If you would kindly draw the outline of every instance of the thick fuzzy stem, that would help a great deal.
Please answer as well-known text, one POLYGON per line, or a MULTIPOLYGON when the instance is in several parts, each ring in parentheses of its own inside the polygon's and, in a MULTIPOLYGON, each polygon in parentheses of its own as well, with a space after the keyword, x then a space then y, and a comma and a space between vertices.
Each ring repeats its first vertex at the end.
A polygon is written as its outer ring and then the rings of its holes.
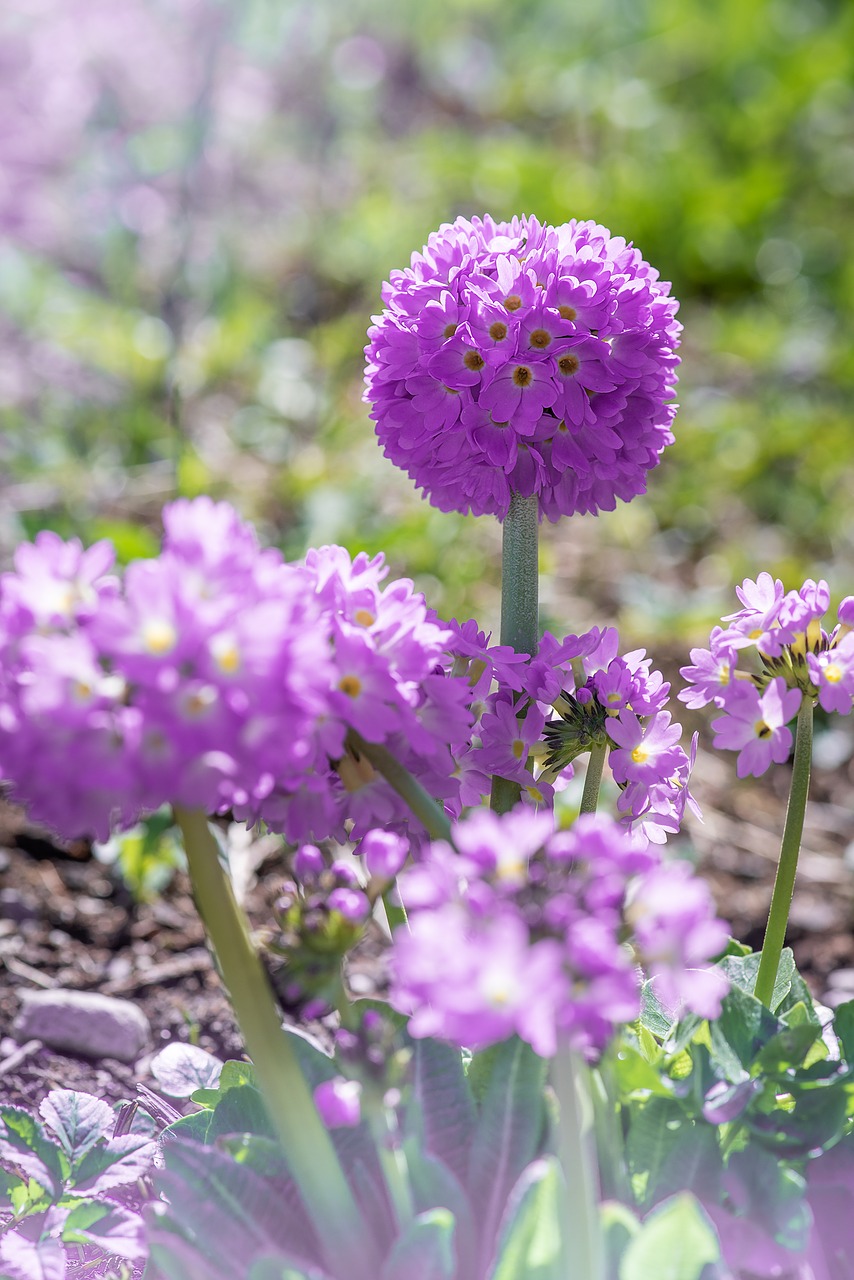
POLYGON ((797 722, 792 775, 786 818, 775 882, 754 993, 766 1006, 770 1007, 785 936, 794 887, 809 788, 812 751, 813 701, 808 696, 804 696, 797 722))
POLYGON ((249 936, 246 920, 236 901, 228 875, 220 863, 218 846, 202 811, 176 808, 175 819, 181 828, 196 905, 212 945, 269 1113, 333 1276, 367 1280, 376 1274, 374 1249, 328 1132, 319 1116, 290 1041, 283 1028, 263 966, 249 936))
POLYGON ((596 812, 602 775, 607 748, 607 743, 595 744, 590 750, 580 809, 580 814, 590 814, 596 812))
MULTIPOLYGON (((533 655, 537 653, 539 632, 538 609, 538 500, 536 496, 524 497, 514 493, 503 525, 501 622, 500 641, 502 645, 510 645, 518 652, 533 655)), ((492 781, 491 806, 498 813, 508 812, 519 801, 520 788, 518 783, 496 776, 492 781)))
POLYGON ((598 1181, 593 1132, 593 1118, 589 1084, 589 1069, 580 1057, 568 1048, 561 1048, 552 1061, 550 1075, 559 1106, 559 1125, 558 1134, 559 1154, 567 1186, 566 1217, 566 1236, 571 1243, 576 1266, 573 1274, 588 1280, 605 1280, 603 1246, 598 1207, 598 1181))

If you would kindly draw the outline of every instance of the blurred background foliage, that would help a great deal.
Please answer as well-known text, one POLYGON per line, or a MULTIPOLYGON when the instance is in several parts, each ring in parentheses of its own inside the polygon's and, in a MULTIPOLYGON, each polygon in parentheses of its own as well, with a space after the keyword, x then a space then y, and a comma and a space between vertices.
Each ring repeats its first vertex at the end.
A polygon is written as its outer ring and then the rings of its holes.
POLYGON ((561 632, 614 619, 638 639, 694 641, 732 600, 732 582, 767 567, 797 586, 805 574, 829 576, 836 598, 854 590, 854 432, 850 412, 854 365, 854 6, 847 0, 441 0, 422 5, 354 0, 10 0, 0 18, 0 557, 43 526, 86 537, 112 535, 124 559, 154 551, 162 502, 204 490, 229 499, 293 557, 322 540, 387 552, 396 571, 411 574, 441 612, 494 620, 500 534, 495 523, 438 514, 380 454, 360 393, 364 334, 390 269, 405 264, 435 226, 460 214, 530 212, 549 222, 592 217, 635 242, 681 298, 684 338, 677 440, 650 479, 650 495, 611 514, 566 522, 543 533, 544 622, 561 632))

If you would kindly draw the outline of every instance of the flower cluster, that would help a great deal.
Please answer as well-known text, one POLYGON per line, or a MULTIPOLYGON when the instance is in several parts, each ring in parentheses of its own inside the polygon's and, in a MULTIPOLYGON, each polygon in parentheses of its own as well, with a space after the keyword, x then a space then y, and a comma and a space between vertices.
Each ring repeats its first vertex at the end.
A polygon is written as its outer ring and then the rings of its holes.
POLYGON ((406 823, 408 811, 392 789, 371 770, 353 742, 394 743, 396 755, 426 777, 437 774, 437 795, 452 770, 447 743, 466 733, 468 686, 443 674, 437 663, 450 637, 405 579, 382 588, 383 558, 351 557, 334 546, 310 553, 305 566, 286 564, 277 551, 261 549, 251 528, 227 505, 203 499, 176 502, 164 511, 165 542, 159 558, 131 563, 122 580, 111 574, 113 550, 104 542, 87 549, 46 532, 18 550, 14 570, 0 580, 0 772, 14 783, 33 815, 65 834, 106 838, 111 820, 124 825, 166 802, 260 820, 300 840, 342 832, 347 817, 368 829, 388 821, 406 823))
POLYGON ((781 581, 762 571, 756 581, 747 578, 736 591, 743 608, 721 619, 728 627, 716 626, 711 632, 709 649, 691 649, 691 664, 680 671, 691 686, 677 695, 692 709, 712 703, 724 713, 712 722, 717 747, 738 751, 737 776, 762 775, 772 763, 785 763, 792 748, 792 733, 788 726, 799 711, 803 698, 815 699, 825 711, 849 715, 854 699, 854 597, 847 597, 839 606, 837 626, 828 633, 821 624, 831 601, 827 582, 807 580, 799 590, 785 591, 781 581), (739 659, 745 654, 755 654, 753 670, 739 669, 739 659))
POLYGON ((392 1003, 411 1017, 409 1028, 414 1036, 437 1036, 477 1049, 517 1033, 542 1056, 552 1056, 562 1040, 593 1055, 603 1048, 617 1024, 637 1018, 641 1004, 637 960, 646 965, 665 1006, 686 1006, 703 1016, 716 1016, 727 984, 718 972, 703 967, 726 946, 727 928, 715 918, 710 893, 685 864, 663 864, 651 846, 607 818, 589 815, 579 818, 570 830, 555 832, 550 816, 520 809, 501 817, 483 809, 452 828, 455 847, 437 841, 422 861, 402 874, 399 884, 410 922, 394 935, 392 1003), (633 949, 623 941, 633 936, 633 949))
POLYGON ((546 632, 535 657, 528 658, 501 647, 489 648, 487 638, 467 630, 464 637, 456 636, 451 647, 465 651, 455 659, 454 670, 466 673, 482 697, 472 705, 477 723, 469 747, 454 752, 460 781, 459 804, 453 810, 458 817, 462 806, 476 804, 487 791, 493 774, 518 783, 524 803, 549 807, 561 778, 571 777, 573 760, 596 748, 609 752, 610 769, 621 790, 617 808, 621 822, 658 844, 680 828, 686 807, 700 814, 687 786, 697 746, 693 742, 690 755, 679 745, 681 730, 666 709, 670 687, 641 649, 620 656, 618 631, 611 627, 558 639, 546 632), (498 690, 489 693, 489 678, 498 678, 498 690))
POLYGON ((529 217, 502 224, 488 217, 443 224, 406 270, 393 272, 383 292, 384 312, 373 320, 367 348, 366 395, 385 454, 408 473, 439 509, 506 516, 512 494, 537 495, 541 514, 551 520, 578 512, 598 512, 645 491, 646 475, 672 440, 673 396, 679 334, 675 300, 639 251, 592 221, 572 221, 555 229, 529 217))

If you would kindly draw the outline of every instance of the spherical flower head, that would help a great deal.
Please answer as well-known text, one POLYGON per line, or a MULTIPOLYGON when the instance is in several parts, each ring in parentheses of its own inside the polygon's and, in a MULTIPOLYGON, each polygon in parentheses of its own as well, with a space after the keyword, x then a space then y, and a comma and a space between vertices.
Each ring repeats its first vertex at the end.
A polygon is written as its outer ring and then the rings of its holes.
POLYGON ((505 517, 513 494, 538 497, 540 514, 551 520, 579 512, 597 513, 645 491, 647 475, 670 442, 679 331, 669 287, 632 246, 593 222, 571 221, 555 229, 528 217, 500 223, 487 216, 442 225, 406 269, 393 272, 383 291, 384 310, 369 329, 365 394, 385 455, 407 472, 437 508, 505 517))

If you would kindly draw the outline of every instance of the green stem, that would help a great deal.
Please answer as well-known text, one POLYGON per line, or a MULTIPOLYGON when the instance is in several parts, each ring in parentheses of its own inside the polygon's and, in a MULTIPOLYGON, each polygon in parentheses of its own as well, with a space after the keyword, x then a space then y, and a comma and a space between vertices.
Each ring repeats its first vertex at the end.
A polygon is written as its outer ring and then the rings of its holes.
POLYGON ((405 801, 411 810, 420 820, 431 837, 452 843, 450 821, 444 810, 384 745, 368 742, 351 727, 347 736, 348 745, 359 755, 367 759, 405 801))
POLYGON ((415 1211, 410 1186, 409 1173, 405 1154, 395 1140, 396 1136, 391 1126, 388 1113, 380 1098, 366 1098, 362 1095, 368 1122, 378 1155, 381 1168, 400 1232, 404 1231, 415 1215, 415 1211))
POLYGON ((365 1280, 376 1274, 371 1241, 329 1135, 318 1114, 287 1033, 283 1031, 281 1021, 263 966, 249 936, 246 920, 235 899, 229 877, 220 863, 218 847, 203 812, 175 807, 175 818, 182 832, 195 901, 215 953, 270 1116, 333 1276, 365 1280), (353 1242, 359 1240, 360 1249, 354 1249, 353 1242))
POLYGON ((754 993, 766 1006, 770 1007, 785 936, 793 893, 809 788, 812 748, 813 700, 805 695, 798 715, 791 784, 781 849, 754 993))
POLYGON ((561 1048, 551 1063, 551 1080, 559 1105, 559 1154, 568 1190, 565 1211, 566 1236, 571 1245, 576 1266, 573 1274, 588 1280, 605 1280, 605 1273, 601 1231, 598 1208, 598 1177, 592 1130, 593 1120, 588 1078, 588 1069, 579 1056, 568 1048, 561 1048))
POLYGON ((382 895, 382 899, 389 928, 392 932, 399 927, 408 927, 408 920, 404 905, 391 901, 391 890, 387 889, 382 895))
POLYGON ((607 749, 607 743, 603 742, 594 744, 590 751, 588 761, 579 813, 581 814, 591 814, 596 812, 603 770, 607 749))
MULTIPOLYGON (((532 655, 537 653, 539 634, 538 603, 538 500, 536 496, 524 497, 513 493, 502 531, 502 584, 500 644, 512 646, 517 652, 532 655)), ((509 812, 519 801, 521 791, 519 783, 496 776, 492 780, 491 808, 498 813, 509 812)))

